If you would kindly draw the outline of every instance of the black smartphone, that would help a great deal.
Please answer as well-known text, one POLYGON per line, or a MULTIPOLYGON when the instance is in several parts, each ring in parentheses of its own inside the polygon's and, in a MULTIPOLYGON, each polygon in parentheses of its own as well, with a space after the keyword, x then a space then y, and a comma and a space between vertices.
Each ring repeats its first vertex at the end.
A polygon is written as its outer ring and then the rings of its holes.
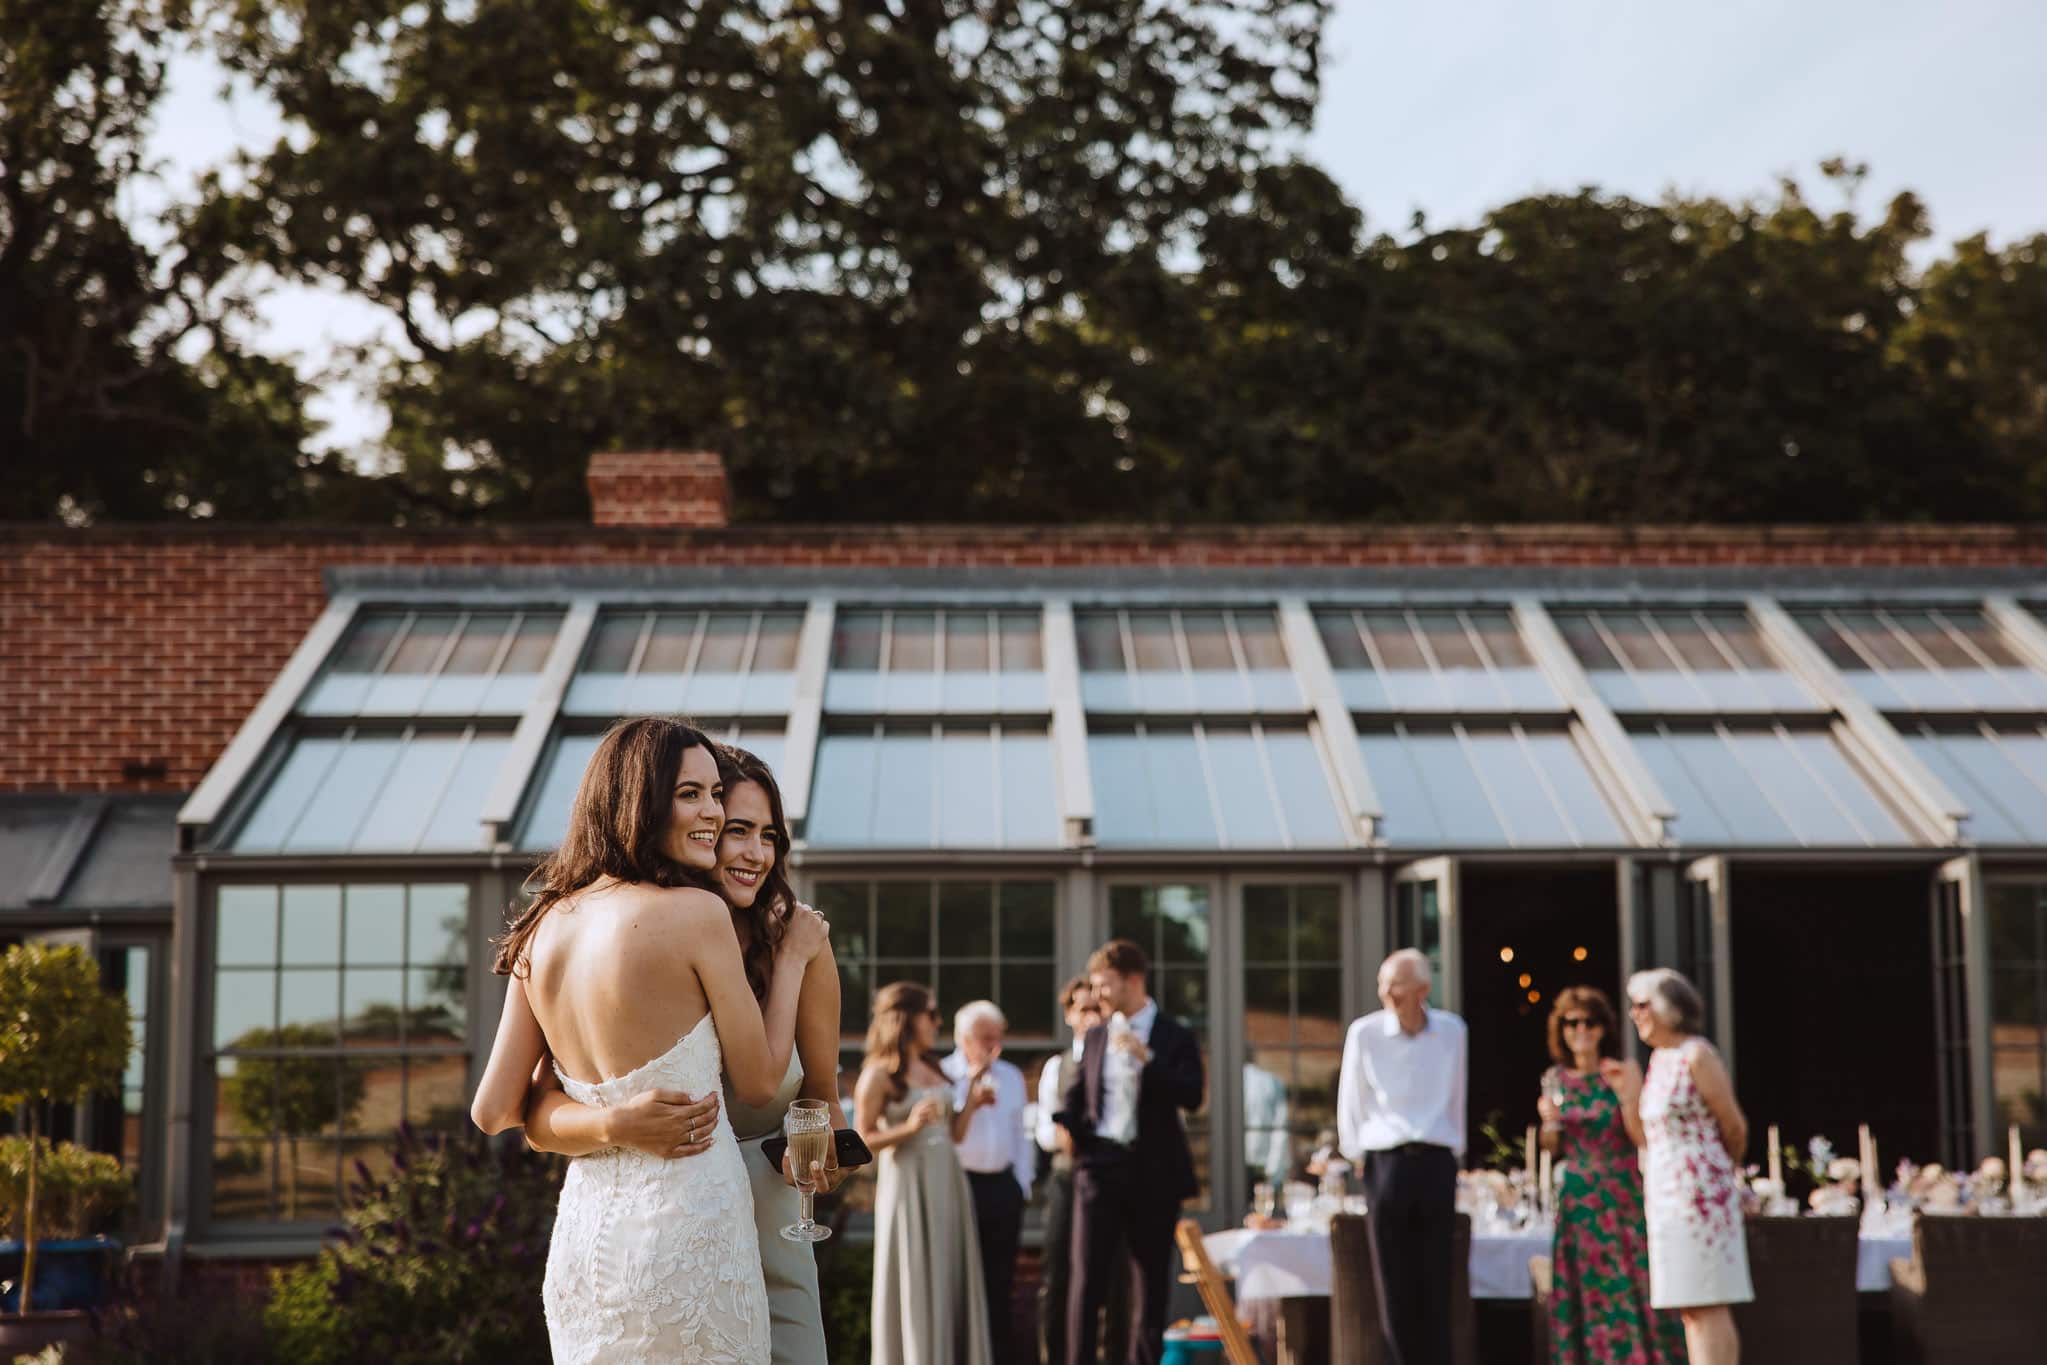
MULTIPOLYGON (((836 1163, 842 1169, 850 1169, 872 1163, 873 1155, 855 1129, 836 1129, 833 1134, 836 1163)), ((785 1133, 775 1133, 762 1142, 762 1153, 774 1170, 780 1171, 789 1140, 785 1133)))

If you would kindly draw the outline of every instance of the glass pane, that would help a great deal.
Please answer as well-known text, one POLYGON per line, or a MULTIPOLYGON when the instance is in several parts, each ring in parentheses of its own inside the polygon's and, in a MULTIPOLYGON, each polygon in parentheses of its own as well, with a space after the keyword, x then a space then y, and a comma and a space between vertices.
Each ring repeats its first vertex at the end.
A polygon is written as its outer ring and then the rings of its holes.
POLYGON ((341 888, 333 885, 287 885, 282 890, 282 962, 286 965, 334 965, 341 961, 341 888))
POLYGON ((348 846, 363 851, 412 851, 418 846, 465 745, 461 735, 419 735, 403 746, 389 780, 383 785, 348 846))
MULTIPOLYGON (((1693 777, 1671 736, 1643 732, 1631 737, 1637 751, 1676 810, 1676 838, 1692 846, 1724 844, 1732 839, 1731 830, 1712 797, 1693 777)), ((1732 799, 1739 799, 1739 790, 1729 794, 1732 799)))
POLYGON ((637 671, 641 674, 681 674, 690 672, 692 653, 696 645, 701 618, 700 612, 662 613, 656 616, 637 671))
POLYGON ((1874 612, 1870 611, 1838 612, 1835 619, 1841 630, 1882 668, 1895 671, 1923 671, 1925 666, 1918 655, 1874 612))
POLYGON ((396 1046, 402 1041, 404 973, 396 969, 363 969, 344 972, 342 986, 342 1029, 344 1037, 358 1044, 396 1046))
POLYGON ((432 818, 419 838, 420 850, 460 850, 485 848, 487 841, 481 819, 485 805, 511 744, 507 737, 477 736, 468 741, 448 782, 432 818))
POLYGON ((1001 939, 1001 952, 1006 957, 1054 957, 1056 952, 1056 888, 1052 882, 1004 882, 999 887, 1001 939))
POLYGON ((599 743, 599 736, 562 736, 555 744, 534 797, 520 844, 528 850, 552 848, 565 833, 574 796, 585 770, 599 743))
POLYGON ((1209 671, 1236 671, 1236 656, 1230 646, 1222 612, 1185 612, 1180 616, 1192 669, 1209 671))
POLYGON ((698 673, 739 673, 744 663, 748 639, 752 631, 753 617, 748 613, 710 613, 703 635, 695 668, 698 673))
POLYGON ((1618 671, 1621 666, 1602 638, 1590 614, 1579 612, 1555 612, 1553 616, 1554 623, 1581 664, 1589 670, 1600 671, 1618 671))
POLYGON ((409 1040, 415 1042, 460 1042, 466 1035, 466 966, 453 964, 408 970, 406 984, 409 1040))
POLYGON ((1243 848, 1278 847, 1283 845, 1282 827, 1271 784, 1267 780, 1258 744, 1248 729, 1208 727, 1205 736, 1208 770, 1212 776, 1216 802, 1222 813, 1222 841, 1225 847, 1243 848))
POLYGON ((441 672, 445 675, 481 675, 491 672, 513 622, 511 614, 471 614, 463 628, 441 672))
POLYGON ((1498 668, 1532 667, 1533 662, 1520 638, 1510 613, 1501 611, 1478 611, 1467 614, 1494 666, 1498 668))
POLYGON ((356 618, 343 644, 335 653, 328 666, 330 672, 342 674, 369 674, 375 671, 397 633, 403 617, 395 614, 379 613, 356 618))
POLYGON ((1132 612, 1128 618, 1135 667, 1138 671, 1159 672, 1179 672, 1182 666, 1175 641, 1171 616, 1162 612, 1132 612))
POLYGON ((930 613, 898 613, 892 616, 888 669, 892 672, 930 672, 936 667, 936 617, 930 613))
POLYGON ((386 675, 423 674, 433 672, 456 627, 457 618, 447 614, 422 614, 415 617, 385 668, 386 675))
POLYGON ((936 748, 932 735, 928 732, 892 732, 884 735, 879 748, 875 792, 871 818, 871 840, 877 847, 930 847, 935 840, 934 809, 937 781, 936 748))
POLYGON ((1854 672, 1867 671, 1870 667, 1869 662, 1851 646, 1827 619, 1821 613, 1796 613, 1793 617, 1838 669, 1854 672))
POLYGON ((989 618, 982 613, 950 612, 946 618, 946 638, 945 667, 949 672, 986 671, 992 666, 989 618))
POLYGON ((840 612, 835 620, 832 668, 855 671, 878 671, 880 664, 882 614, 878 612, 840 612))
POLYGON ((1909 835, 1861 778, 1855 773, 1831 738, 1823 734, 1804 732, 1789 734, 1785 742, 1813 775, 1814 782, 1829 794, 1853 824, 1833 826, 1847 839, 1852 828, 1854 839, 1874 843, 1912 843, 1909 835))
POLYGON ((1058 984, 1055 967, 1050 963, 1028 964, 1005 964, 999 971, 997 1002, 1007 1015, 1012 1035, 1045 1036, 1053 1034, 1059 1026, 1055 996, 1058 984))
POLYGON ((999 619, 1000 643, 1000 666, 1005 672, 1034 672, 1042 670, 1042 633, 1039 616, 1035 613, 1010 612, 1002 614, 999 619))
POLYGON ((940 962, 934 983, 941 1011, 940 1031, 949 1039, 952 1035, 953 1015, 958 1008, 972 1001, 992 998, 995 989, 993 965, 985 962, 940 962))
POLYGON ((1700 622, 1690 613, 1659 613, 1655 618, 1655 624, 1679 659, 1693 671, 1726 671, 1732 669, 1732 661, 1721 651, 1700 622))
POLYGON ((1364 616, 1369 637, 1383 669, 1389 671, 1428 671, 1429 663, 1404 614, 1399 612, 1370 612, 1364 616))
POLYGON ((1245 1025, 1247 1043, 1254 1048, 1289 1045, 1293 1039, 1291 1011, 1292 999, 1292 969, 1287 967, 1247 967, 1243 973, 1246 1008, 1245 1025))
POLYGON ((378 800, 404 746, 402 739, 357 737, 347 742, 326 775, 317 797, 281 844, 286 851, 336 851, 349 849, 371 806, 378 800))
POLYGON ((1291 888, 1283 885, 1245 887, 1243 894, 1244 916, 1244 952, 1246 961, 1256 963, 1285 963, 1291 960, 1292 935, 1291 926, 1291 888))
POLYGON ((1722 643, 1744 668, 1757 671, 1775 671, 1778 667, 1749 617, 1743 612, 1721 611, 1701 614, 1722 643))
MULTIPOLYGON (((414 884, 409 890, 408 961, 413 964, 444 963, 462 964, 467 961, 469 887, 456 883, 414 884)), ((362 892, 369 888, 350 888, 351 907, 362 892)))
POLYGON ((1317 628, 1332 667, 1339 671, 1361 671, 1371 668, 1370 660, 1354 621, 1349 612, 1319 611, 1314 614, 1317 628))
POLYGON ((991 883, 943 881, 939 885, 937 954, 946 958, 986 958, 994 955, 994 887, 991 883))
POLYGON ((1729 837, 1737 841, 1776 844, 1799 842, 1786 820, 1727 742, 1717 735, 1680 732, 1670 734, 1667 744, 1701 793, 1705 795, 1726 826, 1729 837))
POLYGON ((397 885, 351 885, 346 888, 345 919, 345 960, 350 966, 402 965, 405 955, 405 888, 397 885))
POLYGON ((1041 734, 1005 732, 1000 743, 1000 792, 1002 811, 1002 843, 1009 848, 1056 847, 1061 843, 1060 821, 1056 803, 1054 756, 1049 736, 1041 734))
POLYGON ((1076 614, 1076 632, 1080 666, 1084 671, 1103 672, 1122 672, 1125 668, 1121 630, 1116 614, 1112 612, 1088 612, 1076 614))
POLYGON ((875 914, 876 958, 928 960, 933 956, 932 884, 924 881, 884 881, 877 884, 875 914))
POLYGON ((278 1042, 289 1045, 331 1044, 337 1036, 341 971, 337 968, 292 968, 279 973, 278 1017, 280 1032, 278 1042))
POLYGON ((1454 734, 1410 732, 1405 738, 1405 749, 1425 786, 1429 804, 1446 842, 1489 845, 1513 843, 1511 835, 1502 826, 1485 787, 1472 767, 1472 756, 1454 734))
POLYGON ((339 739, 308 738, 297 741, 235 838, 235 848, 246 850, 270 850, 279 849, 323 785, 332 766, 343 750, 339 739))
POLYGON ((469 1104, 466 1061, 458 1057, 413 1057, 405 1065, 406 1116, 415 1127, 440 1132, 465 1132, 469 1104))
POLYGON ((1476 646, 1465 630, 1457 612, 1417 612, 1416 620, 1439 667, 1445 670, 1483 670, 1484 665, 1476 646))
POLYGON ((1268 612, 1250 612, 1241 611, 1232 613, 1246 667, 1256 670, 1286 670, 1289 664, 1274 615, 1268 612))
MULTIPOLYGON (((1963 636, 1992 666, 2017 668, 2024 665, 2010 649, 2000 631, 1989 622, 1980 611, 1949 609, 1933 614, 1939 622, 1963 636)), ((1983 666, 1973 660, 1968 666, 1979 667, 1983 666)))
POLYGON ((750 669, 752 673, 783 672, 794 671, 803 616, 794 612, 769 612, 762 614, 750 669))
POLYGON ((1940 667, 1950 669, 1974 670, 1981 666, 1974 655, 1928 611, 1892 611, 1887 613, 1894 627, 1903 632, 1917 649, 1940 667))
POLYGON ((543 668, 559 629, 561 617, 554 613, 526 614, 521 621, 516 635, 499 668, 500 676, 538 673, 543 668))
POLYGON ((1304 730, 1266 731, 1264 738, 1266 755, 1279 796, 1280 809, 1293 847, 1342 847, 1345 843, 1346 817, 1341 813, 1313 739, 1304 730))
POLYGON ((819 882, 814 887, 815 907, 826 919, 830 926, 835 955, 841 962, 864 960, 869 954, 869 882, 819 882))
POLYGON ((215 973, 212 1045, 218 1049, 236 1045, 260 1045, 274 1024, 276 1008, 277 972, 267 969, 223 969, 215 973))
POLYGON ((998 820, 995 759, 996 743, 990 731, 946 730, 939 741, 939 767, 937 805, 939 823, 938 846, 957 848, 991 848, 1003 845, 998 820))
POLYGON ((274 965, 277 957, 277 921, 278 889, 271 885, 243 886, 221 886, 217 892, 215 958, 219 965, 274 965))
POLYGON ((874 810, 878 800, 876 787, 881 739, 871 734, 828 734, 819 741, 807 833, 810 841, 824 846, 868 843, 874 810))
POLYGON ((1295 949, 1297 961, 1307 963, 1339 963, 1342 959, 1340 892, 1334 885, 1318 885, 1299 886, 1295 892, 1295 949))
POLYGON ((1639 671, 1667 671, 1674 667, 1673 660, 1658 640, 1651 633, 1646 620, 1640 613, 1624 612, 1601 613, 1599 619, 1626 664, 1639 671))
MULTIPOLYGON (((1148 810, 1117 812, 1113 817, 1098 804, 1097 824, 1111 827, 1104 833, 1104 841, 1189 847, 1216 846, 1218 837, 1208 783, 1194 734, 1190 731, 1153 731, 1149 732, 1135 748, 1148 789, 1148 810), (1143 818, 1148 813, 1151 822, 1144 826, 1123 823, 1127 817, 1143 818)), ((1091 770, 1100 773, 1100 765, 1091 764, 1091 770)))
POLYGON ((274 1217, 271 1201, 271 1189, 276 1175, 273 1149, 268 1140, 260 1141, 219 1141, 215 1143, 210 1173, 212 1218, 223 1221, 262 1220, 274 1217))
POLYGON ((1341 967, 1304 965, 1295 970, 1295 1006, 1300 1034, 1299 1041, 1323 1045, 1340 1044, 1346 1022, 1343 1011, 1341 967))
POLYGON ((1566 735, 1550 733, 1528 733, 1523 740, 1524 747, 1547 782, 1561 816, 1568 821, 1580 845, 1618 845, 1628 842, 1604 797, 1600 793, 1574 743, 1566 735))
POLYGON ((869 969, 864 963, 839 956, 837 960, 841 991, 841 1039, 861 1040, 864 1036, 873 1010, 875 989, 869 969))
POLYGON ((582 672, 598 674, 623 674, 628 672, 645 623, 645 617, 640 612, 622 615, 606 615, 596 623, 582 667, 582 672))

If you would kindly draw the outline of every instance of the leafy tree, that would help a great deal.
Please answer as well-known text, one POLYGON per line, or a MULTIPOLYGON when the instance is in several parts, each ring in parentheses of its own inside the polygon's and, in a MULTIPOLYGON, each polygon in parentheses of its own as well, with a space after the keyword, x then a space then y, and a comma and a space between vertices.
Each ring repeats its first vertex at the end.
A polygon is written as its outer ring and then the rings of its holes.
POLYGON ((224 1080, 225 1096, 246 1130, 257 1133, 281 1133, 288 1141, 286 1218, 298 1216, 298 1144, 302 1137, 329 1132, 352 1116, 363 1100, 366 1084, 362 1068, 329 1052, 310 1052, 305 1049, 332 1049, 337 1041, 334 1029, 318 1025, 286 1024, 279 1027, 252 1029, 235 1040, 234 1049, 281 1049, 276 1055, 237 1055, 234 1074, 224 1080))
POLYGON ((13 946, 0 959, 0 1108, 26 1107, 28 1132, 23 1223, 23 1264, 19 1304, 23 1313, 31 1312, 36 1258, 38 1181, 41 1151, 40 1130, 45 1107, 76 1102, 89 1095, 117 1089, 133 1045, 126 1001, 102 989, 97 962, 77 946, 33 943, 13 946))
POLYGON ((185 0, 0 0, 0 451, 7 453, 8 477, 0 486, 0 519, 138 520, 203 516, 263 519, 324 511, 389 518, 400 504, 389 483, 354 476, 333 456, 307 455, 306 389, 287 362, 251 353, 235 342, 231 329, 248 318, 247 282, 222 258, 205 259, 180 242, 173 223, 153 225, 167 246, 139 239, 120 213, 120 199, 149 181, 144 147, 151 113, 163 91, 166 47, 184 23, 185 0))
POLYGON ((290 131, 248 166, 241 188, 212 184, 199 234, 300 280, 334 283, 389 310, 410 351, 385 372, 393 444, 411 478, 445 498, 524 516, 576 515, 588 451, 617 445, 705 445, 726 453, 743 516, 886 519, 913 493, 952 516, 1043 519, 1121 513, 1135 469, 1060 323, 1100 300, 1136 309, 1169 283, 1166 264, 1312 111, 1325 0, 689 0, 486 0, 462 6, 382 0, 221 0, 218 46, 224 60, 276 98, 290 131))

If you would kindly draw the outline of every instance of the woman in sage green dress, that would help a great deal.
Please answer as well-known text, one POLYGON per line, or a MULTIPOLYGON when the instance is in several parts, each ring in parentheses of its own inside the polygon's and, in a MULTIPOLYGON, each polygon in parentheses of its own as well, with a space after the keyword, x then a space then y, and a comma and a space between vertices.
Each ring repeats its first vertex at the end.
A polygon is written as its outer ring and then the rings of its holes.
POLYGON ((1635 1135, 1640 1119, 1627 1113, 1608 1074, 1632 1065, 1619 1060, 1618 1023, 1606 995, 1590 987, 1569 987, 1558 994, 1549 1023, 1550 1050, 1557 1063, 1543 1074, 1542 1145, 1557 1156, 1549 1343, 1551 1365, 1676 1365, 1687 1360, 1683 1323, 1677 1314, 1651 1308, 1646 1225, 1635 1135))
POLYGON ((875 1201, 872 1365, 990 1365, 993 1356, 989 1317, 971 1192, 953 1144, 964 1135, 972 1110, 954 1112, 951 1082, 930 1058, 938 1034, 938 1008, 928 988, 901 981, 884 987, 877 997, 863 1067, 855 1089, 855 1120, 864 1140, 880 1159, 875 1201))

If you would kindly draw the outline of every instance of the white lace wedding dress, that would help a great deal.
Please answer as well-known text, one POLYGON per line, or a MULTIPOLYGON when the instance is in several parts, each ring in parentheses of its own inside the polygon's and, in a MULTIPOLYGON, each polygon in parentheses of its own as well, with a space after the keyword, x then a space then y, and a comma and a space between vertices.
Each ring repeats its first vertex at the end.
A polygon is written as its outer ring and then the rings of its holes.
MULTIPOLYGON (((769 1314, 748 1178, 734 1134, 721 1107, 711 1149, 686 1160, 665 1160, 626 1149, 609 1149, 572 1160, 563 1185, 544 1280, 543 1297, 553 1356, 557 1363, 690 1362, 700 1365, 766 1365, 770 1358, 769 1314)), ((663 1055, 616 1079, 591 1084, 557 1072, 568 1096, 585 1105, 610 1107, 652 1088, 680 1090, 698 1097, 720 1089, 721 1052, 712 1019, 708 1016, 663 1055)))

